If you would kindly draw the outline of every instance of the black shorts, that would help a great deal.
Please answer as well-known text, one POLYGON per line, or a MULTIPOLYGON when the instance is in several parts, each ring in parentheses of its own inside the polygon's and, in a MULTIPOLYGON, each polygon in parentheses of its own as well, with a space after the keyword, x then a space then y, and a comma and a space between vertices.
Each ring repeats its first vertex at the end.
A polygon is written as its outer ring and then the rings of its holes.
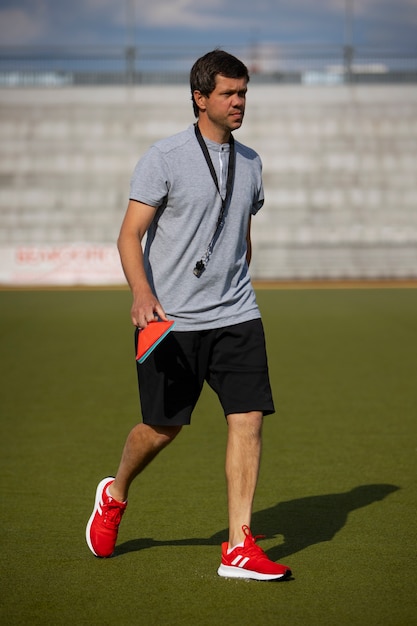
POLYGON ((261 318, 213 330, 180 332, 174 330, 165 338, 142 364, 137 363, 138 379, 143 422, 150 425, 185 425, 190 423, 192 413, 200 395, 205 380, 218 396, 225 415, 255 411, 261 411, 265 415, 273 413, 274 407, 269 379, 264 333, 261 318))

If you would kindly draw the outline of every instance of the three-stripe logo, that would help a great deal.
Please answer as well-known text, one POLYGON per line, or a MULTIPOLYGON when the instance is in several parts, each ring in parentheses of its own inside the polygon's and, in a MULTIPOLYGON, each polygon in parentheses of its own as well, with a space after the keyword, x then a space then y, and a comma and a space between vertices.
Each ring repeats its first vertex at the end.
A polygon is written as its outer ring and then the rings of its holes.
POLYGON ((232 561, 232 565, 235 566, 242 568, 244 567, 249 560, 249 557, 244 557, 241 555, 239 555, 235 557, 236 558, 232 561))

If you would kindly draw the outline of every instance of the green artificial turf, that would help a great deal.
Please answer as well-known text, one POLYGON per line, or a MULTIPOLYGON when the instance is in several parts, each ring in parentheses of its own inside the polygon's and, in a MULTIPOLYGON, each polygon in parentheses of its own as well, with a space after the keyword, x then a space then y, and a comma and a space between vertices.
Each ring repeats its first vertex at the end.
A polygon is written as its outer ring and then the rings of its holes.
POLYGON ((139 418, 132 331, 129 318, 130 296, 127 291, 0 292, 1 398, 2 585, 1 596, 1 624, 240 625, 417 625, 416 578, 417 514, 417 289, 370 290, 298 290, 258 291, 258 299, 264 319, 277 413, 265 420, 263 459, 252 524, 253 532, 267 535, 260 543, 270 556, 293 567, 294 580, 278 583, 227 580, 217 577, 221 541, 227 538, 227 514, 223 471, 226 427, 215 395, 205 388, 190 426, 132 485, 129 507, 122 524, 115 556, 104 561, 91 556, 83 537, 99 479, 115 472, 126 434, 139 418))

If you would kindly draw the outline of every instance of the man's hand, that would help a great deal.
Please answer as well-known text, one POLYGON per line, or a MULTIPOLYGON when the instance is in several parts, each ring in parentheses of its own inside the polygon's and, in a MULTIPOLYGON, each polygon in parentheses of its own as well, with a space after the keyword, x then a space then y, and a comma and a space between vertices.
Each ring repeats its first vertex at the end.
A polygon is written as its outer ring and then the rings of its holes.
POLYGON ((167 317, 163 308, 153 293, 149 290, 135 297, 131 309, 131 317, 133 325, 141 329, 146 327, 149 322, 159 319, 163 321, 167 321, 167 317))

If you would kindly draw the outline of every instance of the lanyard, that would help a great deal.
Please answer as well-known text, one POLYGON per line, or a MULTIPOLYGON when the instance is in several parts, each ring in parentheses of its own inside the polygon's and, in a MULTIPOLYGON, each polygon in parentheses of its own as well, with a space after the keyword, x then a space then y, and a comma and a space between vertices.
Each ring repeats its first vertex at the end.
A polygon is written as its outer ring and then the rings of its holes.
POLYGON ((196 265, 193 272, 198 279, 204 271, 211 255, 214 245, 221 228, 223 225, 226 208, 232 194, 235 166, 235 161, 234 138, 230 135, 229 143, 230 149, 228 167, 226 186, 226 194, 223 199, 220 190, 217 176, 206 144, 197 123, 195 125, 195 134, 204 156, 214 183, 221 199, 221 207, 214 233, 204 255, 201 260, 197 261, 196 265))

